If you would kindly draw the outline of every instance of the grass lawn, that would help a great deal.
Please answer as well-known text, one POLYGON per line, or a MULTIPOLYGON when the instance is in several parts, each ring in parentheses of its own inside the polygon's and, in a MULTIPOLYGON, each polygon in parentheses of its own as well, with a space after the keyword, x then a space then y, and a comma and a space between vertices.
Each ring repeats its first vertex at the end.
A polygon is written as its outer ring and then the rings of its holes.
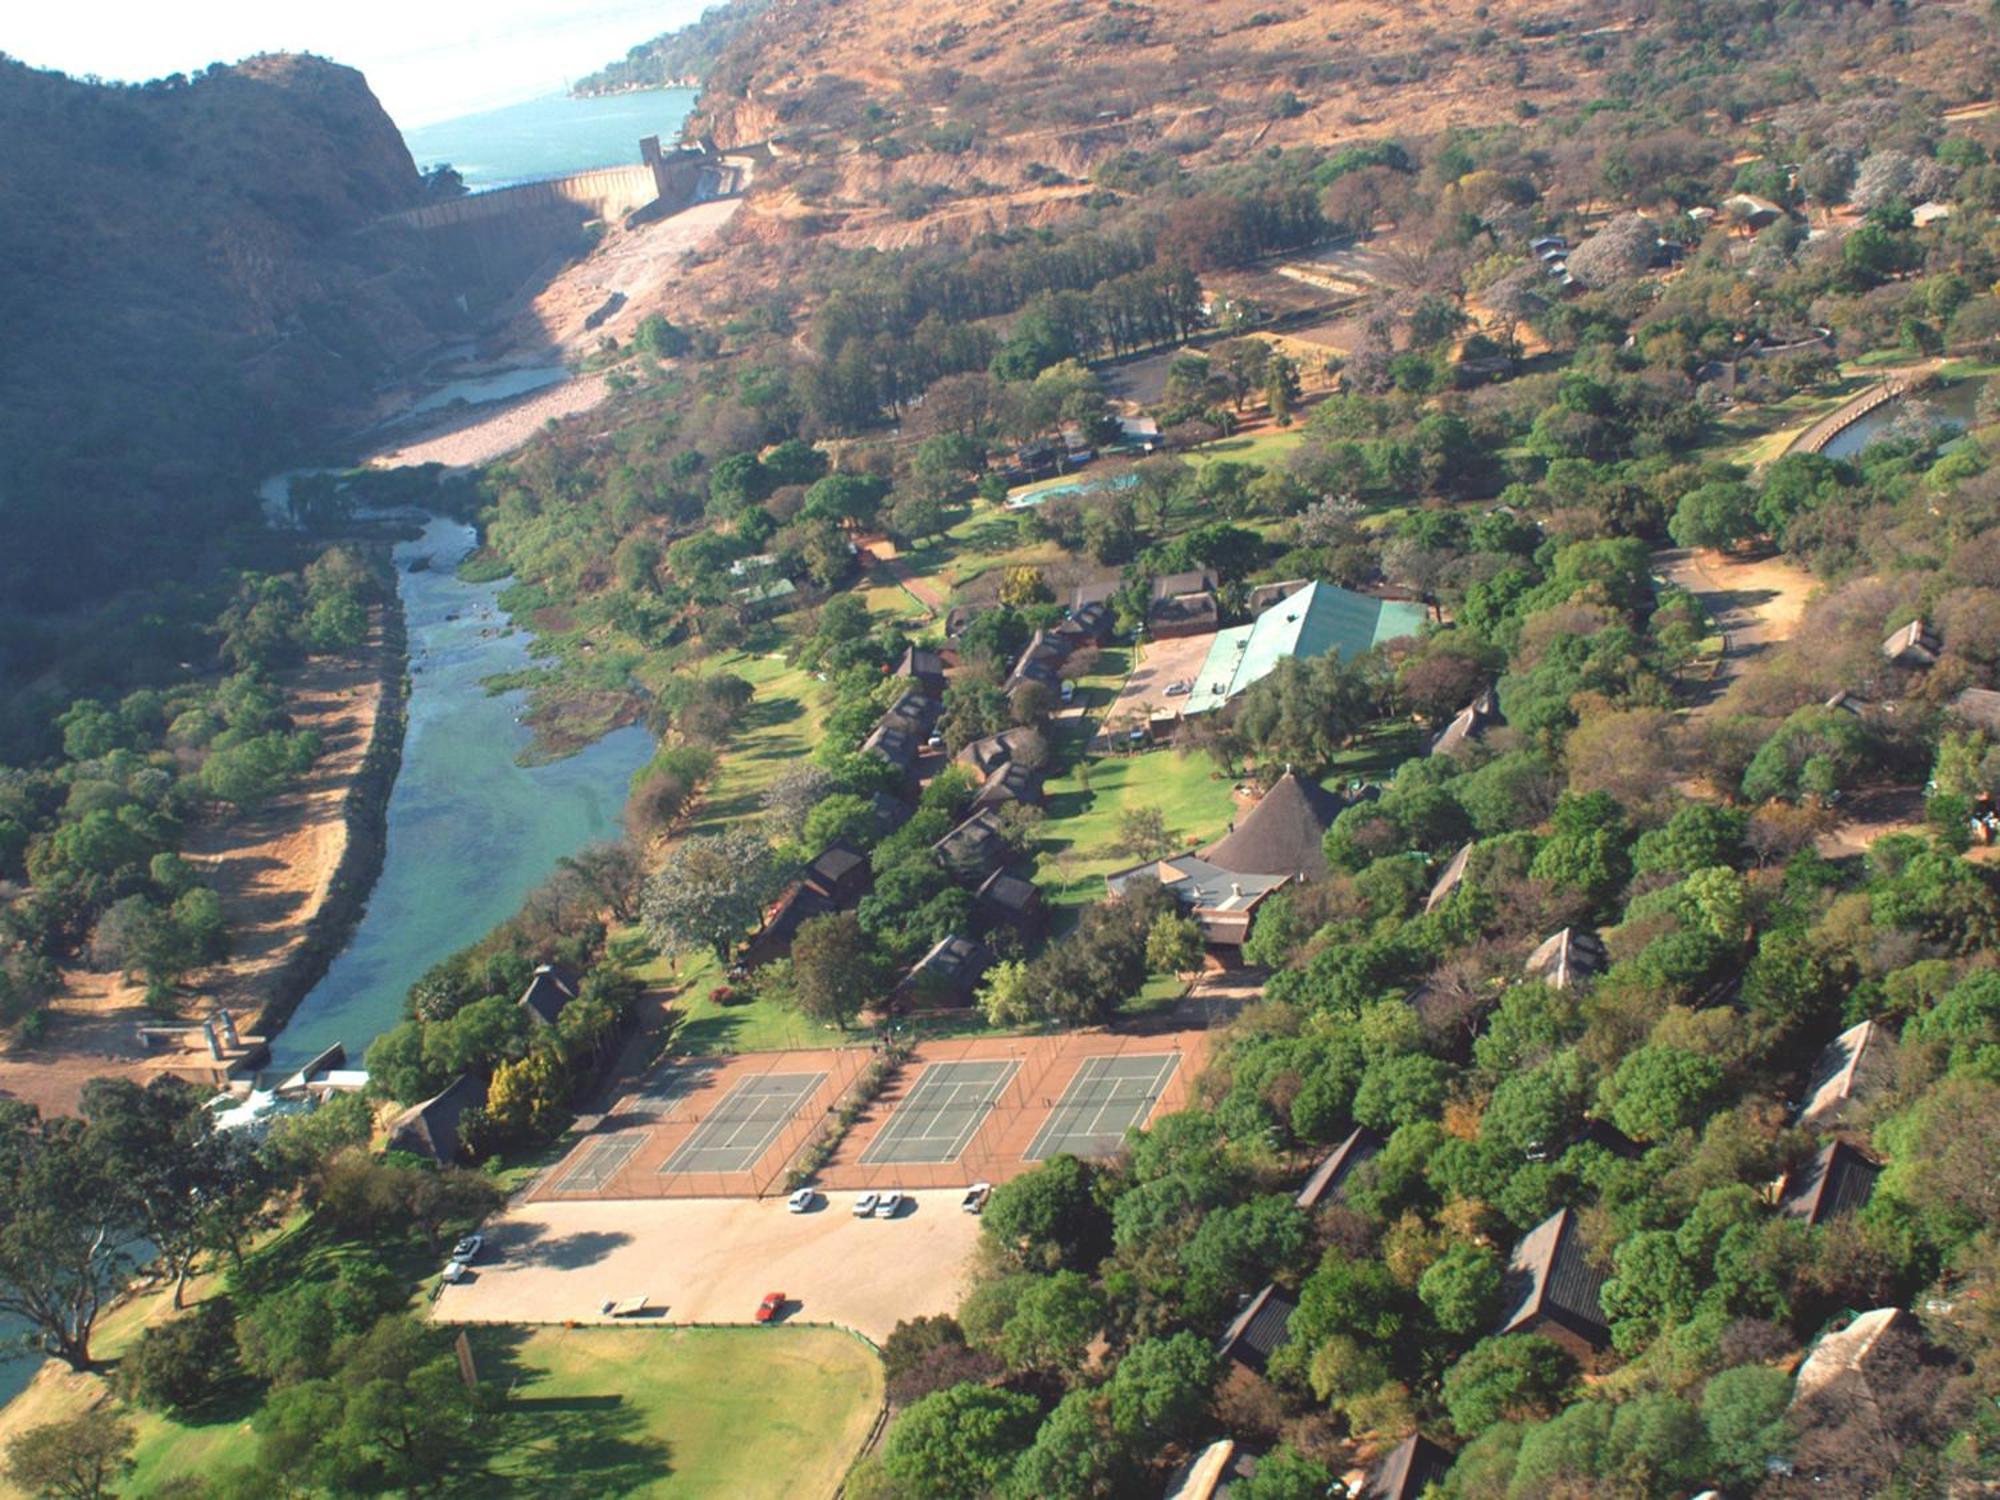
POLYGON ((1257 465, 1267 469, 1274 467, 1303 442, 1304 428, 1296 424, 1290 429, 1269 429, 1249 434, 1218 439, 1188 451, 1186 458, 1198 468, 1220 459, 1257 465))
MULTIPOLYGON (((638 1495, 829 1496, 859 1449, 884 1396, 881 1362, 859 1338, 828 1328, 635 1330, 484 1327, 471 1331, 481 1381, 503 1396, 487 1472, 451 1492, 584 1497, 638 1495)), ((187 1422, 140 1410, 128 1413, 137 1431, 136 1471, 122 1493, 147 1495, 176 1477, 241 1466, 255 1455, 254 1395, 234 1406, 187 1422)), ((5 1411, 0 1436, 80 1413, 107 1397, 102 1376, 45 1376, 5 1411)), ((114 1357, 136 1333, 141 1317, 120 1314, 107 1329, 101 1352, 114 1357)))
POLYGON ((578 1496, 822 1497, 831 1495, 856 1455, 883 1400, 884 1378, 879 1358, 860 1339, 835 1329, 779 1327, 758 1329, 478 1329, 471 1338, 483 1379, 507 1383, 502 1452, 494 1467, 518 1494, 578 1496))
POLYGON ((1047 782, 1047 819, 1040 831, 1040 843, 1046 857, 1042 874, 1056 904, 1086 904, 1103 898, 1102 876, 1133 861, 1112 852, 1120 814, 1130 808, 1157 807, 1164 813, 1170 837, 1178 849, 1212 841, 1224 833, 1234 815, 1232 780, 1219 778, 1210 758, 1163 749, 1127 756, 1112 756, 1088 761, 1047 782))
POLYGON ((760 797, 781 771, 812 753, 823 732, 818 685, 805 669, 792 667, 777 655, 738 654, 718 660, 716 669, 733 673, 752 683, 756 693, 720 758, 695 819, 686 830, 690 835, 711 835, 760 811, 760 797))

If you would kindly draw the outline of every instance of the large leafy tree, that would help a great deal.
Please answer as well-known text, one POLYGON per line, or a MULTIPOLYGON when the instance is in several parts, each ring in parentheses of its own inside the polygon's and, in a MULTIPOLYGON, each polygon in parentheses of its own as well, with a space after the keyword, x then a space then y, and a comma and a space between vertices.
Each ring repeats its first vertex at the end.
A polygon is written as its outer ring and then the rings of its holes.
POLYGON ((662 950, 673 954, 706 949, 726 962, 736 942, 758 923, 765 908, 781 886, 783 875, 763 838, 745 828, 685 840, 670 851, 661 868, 646 887, 641 912, 649 935, 662 950))
POLYGON ((1036 1430, 1038 1407, 1033 1397, 976 1384, 962 1384, 926 1397, 905 1410, 889 1433, 883 1451, 883 1465, 890 1478, 910 1492, 939 1500, 979 1500, 1006 1474, 1015 1454, 1027 1445, 1036 1430))
POLYGON ((145 1231, 145 1222, 133 1195, 119 1178, 112 1161, 82 1121, 68 1118, 41 1121, 31 1106, 0 1104, 0 1309, 26 1320, 43 1350, 81 1372, 91 1366, 90 1341, 99 1313, 122 1285, 131 1266, 130 1245, 145 1231))

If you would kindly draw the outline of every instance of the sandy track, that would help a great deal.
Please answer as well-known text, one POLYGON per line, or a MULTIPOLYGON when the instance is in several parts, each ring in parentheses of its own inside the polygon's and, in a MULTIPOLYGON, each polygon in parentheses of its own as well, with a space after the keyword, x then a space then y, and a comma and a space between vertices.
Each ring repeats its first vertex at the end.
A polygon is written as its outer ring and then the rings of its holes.
POLYGON ((610 1322, 599 1310, 607 1300, 643 1295, 669 1324, 749 1323, 760 1299, 771 1290, 787 1293, 791 1319, 844 1326, 880 1343, 901 1319, 954 1311, 965 1292, 980 1220, 961 1211, 956 1190, 912 1193, 913 1205, 894 1221, 853 1218, 850 1194, 836 1194, 808 1214, 790 1214, 782 1199, 681 1199, 517 1203, 482 1229, 490 1244, 473 1279, 442 1289, 432 1314, 442 1322, 610 1322))

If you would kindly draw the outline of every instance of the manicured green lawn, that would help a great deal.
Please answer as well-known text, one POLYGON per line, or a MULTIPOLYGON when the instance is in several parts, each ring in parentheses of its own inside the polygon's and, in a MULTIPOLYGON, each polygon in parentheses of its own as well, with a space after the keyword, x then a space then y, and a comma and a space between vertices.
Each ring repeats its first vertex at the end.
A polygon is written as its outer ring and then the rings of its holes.
POLYGON ((1186 457, 1198 468, 1219 460, 1228 460, 1270 468, 1278 464, 1302 443, 1305 434, 1302 426, 1296 424, 1290 429, 1269 429, 1250 434, 1223 438, 1190 450, 1186 457))
POLYGON ((542 1496, 730 1496, 748 1500, 830 1496, 851 1463, 884 1399, 880 1359, 857 1337, 831 1328, 478 1330, 471 1339, 483 1380, 509 1383, 502 1417, 504 1446, 495 1470, 512 1480, 514 1492, 542 1496))
POLYGON ((1156 807, 1162 811, 1170 838, 1179 850, 1212 841, 1225 833, 1234 814, 1230 780, 1219 777, 1210 758, 1161 749, 1130 756, 1117 755, 1088 761, 1047 782, 1046 819, 1038 834, 1045 857, 1041 873, 1052 901, 1065 904, 1085 904, 1103 898, 1102 876, 1133 861, 1113 852, 1120 814, 1129 808, 1156 807))
MULTIPOLYGON (((884 1396, 880 1360, 859 1338, 830 1328, 614 1330, 487 1326, 470 1330, 480 1380, 501 1399, 486 1473, 450 1492, 570 1497, 717 1495, 738 1497, 829 1496, 858 1451, 884 1396)), ((129 1413, 138 1432, 137 1469, 121 1493, 147 1495, 178 1476, 209 1473, 249 1463, 255 1453, 254 1406, 248 1402, 199 1422, 182 1422, 144 1411, 129 1413)), ((93 1375, 34 1390, 38 1421, 73 1415, 101 1395, 103 1382, 93 1375)))

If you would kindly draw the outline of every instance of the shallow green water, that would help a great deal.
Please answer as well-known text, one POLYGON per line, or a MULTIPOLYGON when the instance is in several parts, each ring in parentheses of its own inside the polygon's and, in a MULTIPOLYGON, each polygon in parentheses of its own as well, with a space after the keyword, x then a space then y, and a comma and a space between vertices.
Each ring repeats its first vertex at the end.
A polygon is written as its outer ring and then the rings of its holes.
POLYGON ((370 1040, 402 1019, 403 995, 424 970, 509 917, 563 856, 616 833, 630 777, 652 754, 650 738, 640 729, 618 731, 570 759, 527 768, 515 761, 530 735, 518 719, 523 695, 488 696, 483 679, 528 664, 529 634, 511 628, 495 601, 502 585, 468 585, 454 578, 453 567, 474 543, 471 527, 433 519, 420 540, 398 545, 397 565, 410 642, 411 692, 402 767, 391 796, 386 860, 365 914, 350 942, 273 1043, 273 1069, 289 1072, 335 1041, 345 1044, 352 1066, 358 1066, 370 1040), (411 559, 431 557, 425 571, 408 572, 411 559))

